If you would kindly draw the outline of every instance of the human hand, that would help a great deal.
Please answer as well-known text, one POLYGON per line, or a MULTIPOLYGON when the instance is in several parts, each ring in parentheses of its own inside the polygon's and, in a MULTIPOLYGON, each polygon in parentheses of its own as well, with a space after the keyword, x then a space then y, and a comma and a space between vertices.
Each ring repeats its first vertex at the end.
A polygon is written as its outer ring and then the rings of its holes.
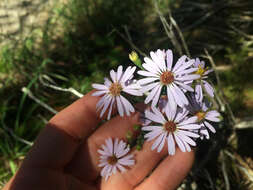
POLYGON ((151 151, 152 142, 145 142, 141 151, 132 149, 130 154, 134 154, 135 164, 124 173, 117 172, 106 181, 100 177, 100 172, 101 168, 98 167, 99 159, 99 155, 97 151, 108 137, 124 139, 127 131, 133 131, 133 125, 139 124, 139 113, 135 113, 129 117, 123 117, 117 116, 96 128, 101 121, 96 112, 96 104, 99 98, 91 96, 92 91, 63 110, 52 118, 49 123, 41 132, 17 173, 6 185, 4 190, 38 190, 97 190, 112 190, 116 189, 125 190, 152 190, 175 189, 185 177, 191 168, 194 160, 194 152, 182 152, 177 149, 175 156, 168 156, 166 145, 161 152, 151 151))

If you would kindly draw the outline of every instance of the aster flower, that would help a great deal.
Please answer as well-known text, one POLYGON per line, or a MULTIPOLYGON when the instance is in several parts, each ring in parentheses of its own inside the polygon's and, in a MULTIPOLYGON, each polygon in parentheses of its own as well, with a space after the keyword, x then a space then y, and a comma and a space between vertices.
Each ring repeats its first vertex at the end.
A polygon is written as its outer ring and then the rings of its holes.
POLYGON ((177 62, 174 67, 172 67, 173 61, 173 55, 171 50, 164 51, 158 50, 155 52, 150 52, 151 58, 145 57, 144 59, 145 63, 142 65, 145 70, 138 71, 138 74, 147 77, 138 81, 138 82, 142 87, 142 93, 150 92, 149 93, 145 100, 146 104, 152 101, 152 106, 156 106, 157 104, 163 87, 167 87, 166 88, 168 99, 170 104, 175 103, 181 107, 188 104, 188 100, 184 94, 183 89, 187 91, 194 91, 192 87, 186 84, 190 81, 197 79, 200 77, 198 74, 190 74, 197 70, 197 68, 191 68, 192 64, 194 63, 194 59, 188 59, 187 56, 182 56, 177 62))
POLYGON ((202 137, 204 137, 207 139, 209 139, 209 135, 208 130, 209 130, 213 133, 217 132, 210 122, 220 122, 220 114, 218 111, 214 110, 210 110, 210 104, 209 106, 207 100, 202 99, 198 100, 198 96, 197 99, 192 93, 190 96, 190 103, 187 107, 191 115, 195 116, 198 118, 198 122, 201 127, 199 131, 202 137))
POLYGON ((198 82, 195 87, 195 92, 197 93, 198 97, 196 98, 201 99, 203 98, 203 88, 202 90, 203 86, 205 91, 209 96, 214 97, 214 90, 212 86, 204 79, 206 79, 208 78, 207 75, 214 70, 210 69, 209 70, 207 66, 205 69, 205 62, 199 60, 201 59, 197 58, 196 59, 193 65, 196 68, 198 68, 196 72, 196 74, 200 75, 200 80, 199 78, 198 82))
POLYGON ((199 129, 200 125, 196 124, 197 118, 196 116, 190 117, 186 117, 189 112, 185 109, 180 108, 176 109, 178 107, 170 107, 168 103, 165 109, 165 113, 166 117, 156 108, 152 106, 152 112, 147 110, 146 116, 149 120, 153 121, 154 125, 150 125, 148 126, 142 127, 142 130, 149 132, 144 136, 149 141, 156 139, 153 144, 151 149, 153 150, 157 148, 157 152, 160 152, 164 146, 164 145, 167 140, 168 148, 168 155, 175 155, 175 148, 177 144, 182 152, 191 151, 191 146, 196 146, 196 144, 192 138, 197 138, 200 136, 191 130, 199 129))
POLYGON ((107 109, 109 109, 107 117, 108 121, 109 120, 111 116, 113 106, 116 104, 117 105, 117 109, 120 115, 120 116, 124 116, 125 114, 129 116, 131 112, 135 111, 134 107, 131 104, 122 94, 123 92, 136 96, 142 96, 142 92, 140 91, 140 87, 138 84, 131 82, 133 78, 133 75, 136 69, 136 67, 128 67, 124 73, 123 71, 123 67, 119 66, 116 72, 113 70, 110 71, 110 75, 111 79, 105 78, 105 80, 104 84, 92 84, 92 87, 96 89, 97 91, 91 95, 96 96, 102 96, 98 103, 96 107, 97 111, 101 110, 100 115, 100 117, 102 117, 107 109))
POLYGON ((111 138, 107 138, 105 142, 106 142, 104 146, 104 143, 98 151, 100 155, 99 167, 103 167, 103 168, 100 173, 103 178, 104 176, 106 181, 111 175, 116 173, 118 170, 122 172, 126 171, 126 168, 135 164, 135 162, 133 159, 133 155, 127 155, 127 154, 130 150, 130 149, 125 142, 116 138, 114 142, 111 138))

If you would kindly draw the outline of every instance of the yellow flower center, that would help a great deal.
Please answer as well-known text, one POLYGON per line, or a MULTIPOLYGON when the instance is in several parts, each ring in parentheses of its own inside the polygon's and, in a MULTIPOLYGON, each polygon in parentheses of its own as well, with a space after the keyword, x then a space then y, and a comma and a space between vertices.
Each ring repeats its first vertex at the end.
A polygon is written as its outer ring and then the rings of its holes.
POLYGON ((208 66, 207 68, 202 68, 201 65, 198 65, 198 69, 195 73, 201 76, 202 77, 204 73, 208 70, 208 66))
POLYGON ((176 131, 177 127, 175 123, 172 121, 167 121, 163 126, 165 131, 166 129, 167 132, 171 132, 171 133, 175 131, 176 131))
POLYGON ((195 114, 197 117, 199 122, 203 120, 205 117, 206 113, 202 111, 200 111, 195 114))
POLYGON ((118 159, 115 155, 111 156, 107 159, 107 162, 111 165, 115 165, 117 163, 118 159))
POLYGON ((120 84, 117 82, 114 83, 113 82, 109 88, 110 94, 114 96, 119 96, 121 91, 122 91, 122 87, 121 84, 120 84))
POLYGON ((163 85, 167 85, 173 82, 174 80, 174 76, 172 72, 170 71, 166 71, 162 73, 160 77, 160 80, 163 85))

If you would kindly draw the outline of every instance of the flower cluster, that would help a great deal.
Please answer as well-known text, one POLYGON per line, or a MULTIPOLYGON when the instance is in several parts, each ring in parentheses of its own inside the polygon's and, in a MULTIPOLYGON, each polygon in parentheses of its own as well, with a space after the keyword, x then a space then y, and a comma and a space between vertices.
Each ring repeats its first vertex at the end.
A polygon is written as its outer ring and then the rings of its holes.
MULTIPOLYGON (((134 79, 136 67, 128 66, 124 72, 122 66, 117 67, 117 71, 111 70, 110 75, 111 79, 105 78, 104 84, 92 84, 96 91, 92 95, 101 97, 97 105, 97 111, 100 112, 100 117, 107 116, 108 121, 116 111, 122 116, 131 114, 135 109, 130 100, 136 96, 144 96, 144 102, 147 108, 143 114, 145 118, 141 129, 144 134, 144 138, 148 141, 153 141, 152 150, 159 152, 167 145, 168 155, 174 155, 177 145, 182 152, 191 151, 191 146, 196 146, 196 139, 210 139, 209 132, 215 133, 216 131, 213 124, 220 121, 220 114, 216 110, 212 109, 212 105, 207 100, 214 97, 214 90, 208 81, 208 75, 212 70, 205 67, 205 63, 198 58, 192 59, 184 55, 177 60, 174 65, 172 50, 167 51, 158 49, 156 52, 150 51, 150 57, 145 57, 142 64, 137 54, 131 54, 130 58, 137 66, 141 68, 137 73, 139 75, 139 79, 134 79)), ((118 169, 122 172, 126 169, 121 166, 129 166, 135 163, 131 155, 124 157, 129 150, 124 142, 116 139, 114 144, 110 138, 99 152, 101 155, 100 167, 104 167, 100 173, 107 178, 118 169)))

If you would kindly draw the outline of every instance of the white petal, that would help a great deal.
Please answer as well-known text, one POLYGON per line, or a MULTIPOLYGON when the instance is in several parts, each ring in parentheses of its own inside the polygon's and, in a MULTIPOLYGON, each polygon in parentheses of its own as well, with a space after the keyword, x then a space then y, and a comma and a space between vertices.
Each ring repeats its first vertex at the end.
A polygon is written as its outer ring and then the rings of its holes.
POLYGON ((152 83, 142 87, 141 90, 143 93, 144 93, 152 89, 158 85, 160 85, 160 82, 154 82, 156 83, 152 83))
MULTIPOLYGON (((157 147, 162 141, 165 135, 166 134, 161 134, 155 141, 152 145, 151 150, 153 150, 157 148, 157 147)), ((159 152, 159 151, 158 150, 158 152, 159 152)))
POLYGON ((194 62, 194 59, 192 59, 186 62, 182 65, 176 70, 174 70, 174 71, 177 75, 179 71, 180 72, 186 69, 191 66, 194 62))
POLYGON ((203 81, 205 89, 205 90, 209 96, 214 97, 214 89, 213 88, 208 82, 204 81, 203 81))
POLYGON ((105 143, 106 141, 106 145, 112 156, 113 154, 113 143, 111 138, 107 138, 109 139, 106 139, 105 143))
POLYGON ((184 81, 195 80, 200 78, 200 75, 194 74, 189 74, 191 75, 186 75, 178 77, 175 77, 175 80, 184 81))
POLYGON ((158 90, 156 92, 154 97, 152 101, 152 107, 155 107, 157 105, 160 95, 162 87, 163 86, 159 86, 158 90))
POLYGON ((156 81, 154 80, 158 80, 158 78, 154 77, 149 77, 141 79, 137 82, 139 85, 143 85, 156 81))
POLYGON ((187 130, 200 129, 201 127, 201 125, 197 124, 188 124, 184 125, 180 125, 180 127, 178 124, 177 128, 180 129, 189 129, 187 130))
POLYGON ((113 82, 117 82, 117 76, 114 70, 111 70, 110 72, 110 76, 113 82))
POLYGON ((107 93, 108 91, 109 90, 105 91, 104 90, 102 91, 97 91, 92 94, 92 96, 100 96, 107 93))
POLYGON ((163 148, 167 138, 167 132, 163 135, 163 139, 162 139, 160 144, 157 150, 157 152, 161 152, 161 151, 163 148))
POLYGON ((102 117, 109 106, 112 100, 112 98, 110 97, 105 99, 105 103, 103 108, 100 114, 100 119, 102 117))
POLYGON ((92 83, 92 87, 98 90, 103 90, 107 91, 108 89, 108 87, 104 85, 100 84, 98 84, 94 83, 93 85, 92 83))
POLYGON ((140 90, 136 90, 127 88, 124 88, 123 91, 129 94, 136 96, 142 96, 143 94, 140 90))
POLYGON ((182 130, 180 130, 180 133, 184 134, 184 135, 196 138, 200 137, 199 136, 199 135, 193 132, 182 130))
POLYGON ((120 96, 121 102, 122 102, 124 107, 126 111, 128 116, 130 116, 130 113, 128 112, 133 112, 136 110, 134 108, 128 100, 122 96, 120 96))
POLYGON ((148 110, 145 114, 145 117, 148 118, 148 119, 161 124, 163 124, 167 121, 163 118, 162 118, 158 115, 154 114, 149 111, 148 110))
POLYGON ((187 85, 182 82, 175 81, 175 83, 179 85, 185 89, 185 90, 193 92, 194 90, 191 86, 187 85))
POLYGON ((198 118, 196 117, 198 116, 193 116, 179 123, 179 126, 189 124, 196 123, 198 118))
POLYGON ((184 55, 180 57, 176 63, 172 70, 174 72, 175 71, 180 67, 181 67, 182 64, 184 64, 187 57, 187 56, 184 55))
POLYGON ((156 74, 146 71, 141 70, 137 72, 138 74, 143 76, 150 77, 160 77, 158 76, 160 75, 156 74))
POLYGON ((180 138, 175 132, 174 134, 175 139, 177 143, 177 144, 182 152, 185 152, 186 151, 185 147, 180 138))
POLYGON ((152 140, 164 132, 163 129, 159 128, 161 129, 157 129, 144 135, 144 138, 147 138, 147 141, 151 141, 152 140))
POLYGON ((119 96, 117 96, 116 99, 118 111, 121 117, 123 117, 124 113, 124 109, 121 101, 119 96))
POLYGON ((205 121, 204 123, 207 128, 211 130, 211 132, 215 133, 216 131, 214 127, 208 122, 205 121))
POLYGON ((110 120, 111 115, 112 111, 112 106, 113 106, 115 102, 115 98, 113 96, 112 101, 110 105, 109 111, 107 116, 107 120, 110 120))
POLYGON ((168 120, 173 121, 176 114, 177 107, 175 106, 170 106, 170 104, 167 104, 165 108, 165 113, 168 119, 168 120))
POLYGON ((189 144, 193 146, 196 146, 196 143, 190 138, 182 133, 180 133, 180 129, 177 133, 177 134, 183 142, 187 142, 189 144))
POLYGON ((122 65, 120 65, 117 70, 117 81, 119 81, 122 75, 123 68, 122 65))
POLYGON ((171 50, 169 48, 166 52, 166 57, 167 67, 170 72, 172 67, 173 61, 173 55, 171 50))
POLYGON ((169 155, 174 155, 175 153, 175 143, 173 137, 171 133, 170 132, 167 139, 168 145, 168 151, 169 155))
POLYGON ((198 68, 188 68, 190 69, 183 70, 176 73, 177 75, 188 74, 192 73, 198 70, 198 68))
POLYGON ((161 120, 165 121, 165 119, 162 113, 155 107, 151 107, 151 108, 155 115, 158 115, 156 116, 160 117, 161 120))
POLYGON ((146 104, 148 104, 154 97, 160 88, 159 84, 158 86, 157 86, 154 88, 152 90, 146 98, 144 102, 146 104))
POLYGON ((171 108, 176 108, 177 106, 177 105, 172 92, 169 85, 168 87, 167 85, 167 90, 168 104, 169 104, 171 108))

